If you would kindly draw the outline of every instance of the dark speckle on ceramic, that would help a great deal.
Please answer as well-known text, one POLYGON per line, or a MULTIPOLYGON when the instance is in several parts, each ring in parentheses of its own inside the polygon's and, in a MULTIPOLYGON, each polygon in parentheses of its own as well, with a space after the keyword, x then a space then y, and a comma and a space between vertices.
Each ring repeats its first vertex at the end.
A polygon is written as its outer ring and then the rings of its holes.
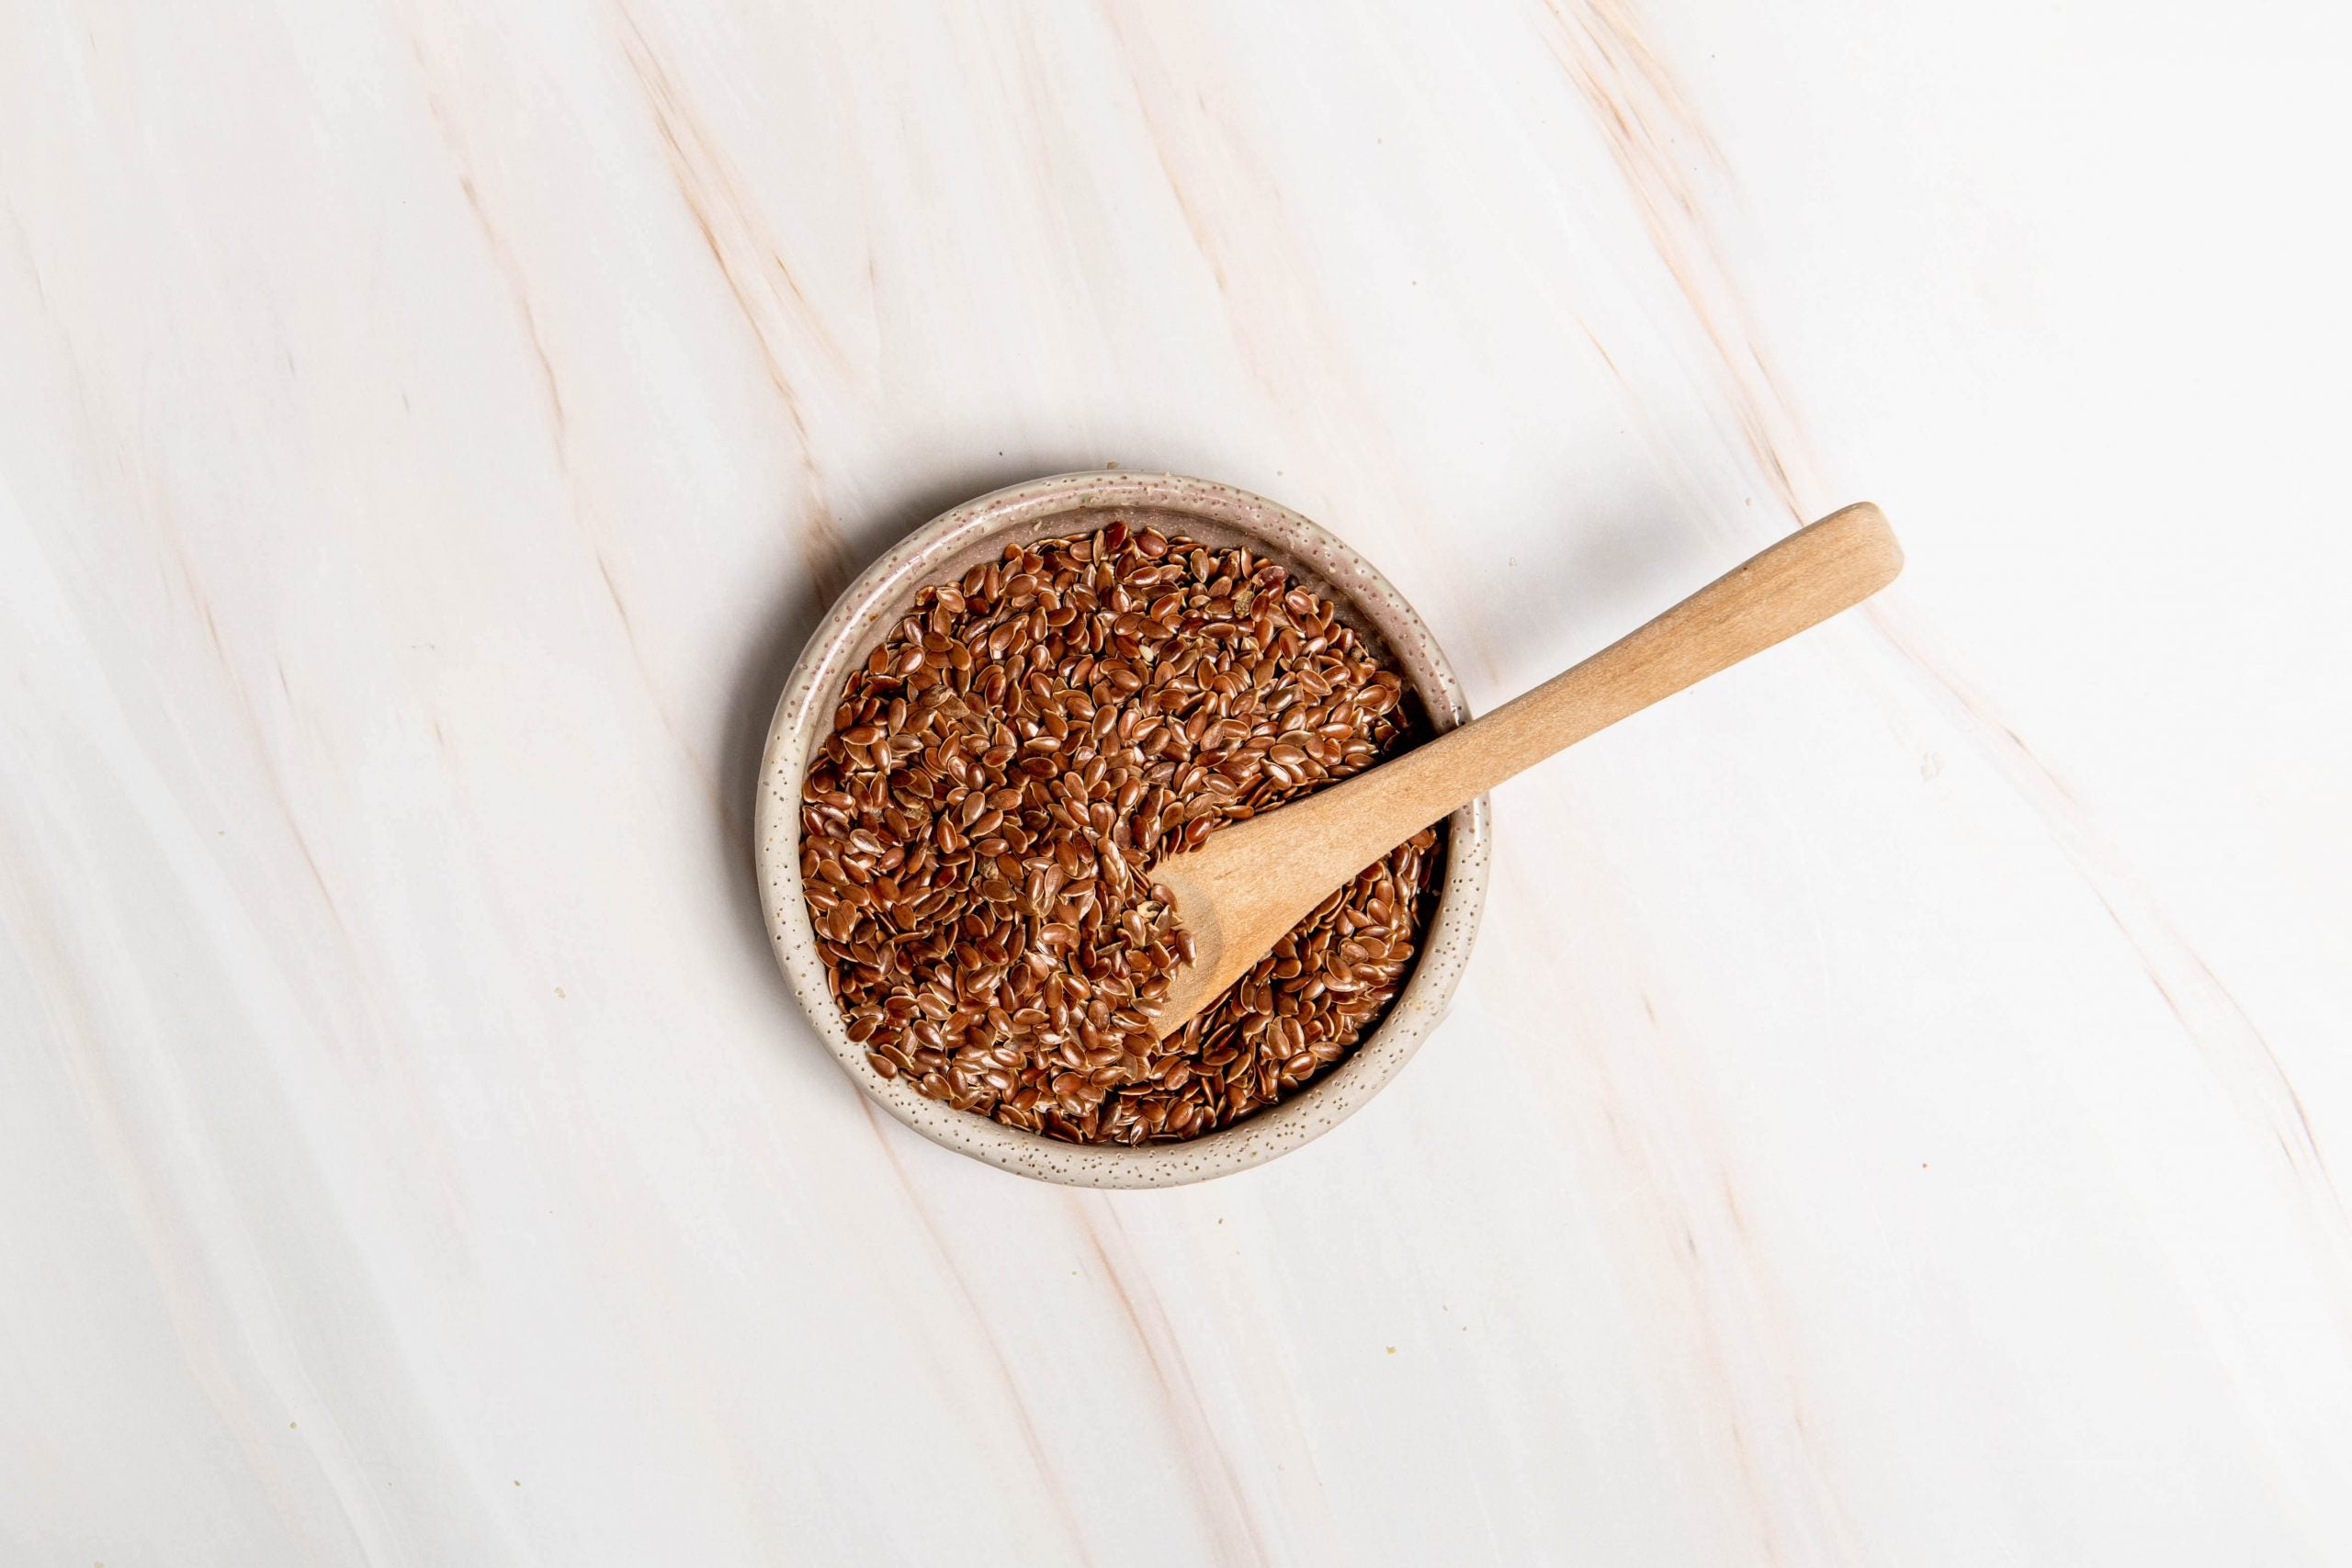
POLYGON ((780 965, 820 1037, 853 1079, 895 1117, 937 1143, 1012 1171, 1049 1181, 1097 1188, 1170 1187, 1253 1167, 1304 1145, 1352 1113, 1394 1077, 1442 1017, 1465 964, 1486 897, 1490 833, 1488 803, 1483 798, 1448 818, 1441 899, 1404 990, 1379 1026, 1340 1064, 1296 1095, 1229 1128, 1187 1142, 1135 1147, 1063 1144, 925 1099, 904 1080, 882 1078, 846 1035, 802 897, 798 800, 808 761, 825 737, 848 673, 910 608, 916 592, 996 557, 1006 544, 1099 529, 1117 518, 1183 532, 1216 547, 1247 543, 1333 600, 1358 631, 1371 634, 1393 654, 1437 728, 1451 728, 1468 716, 1459 682, 1419 616, 1370 565, 1321 527, 1281 505, 1227 485, 1174 476, 1106 471, 1054 476, 1005 489, 958 506, 915 531, 870 567, 832 607, 804 649, 775 710, 761 766, 754 841, 767 923, 780 965))

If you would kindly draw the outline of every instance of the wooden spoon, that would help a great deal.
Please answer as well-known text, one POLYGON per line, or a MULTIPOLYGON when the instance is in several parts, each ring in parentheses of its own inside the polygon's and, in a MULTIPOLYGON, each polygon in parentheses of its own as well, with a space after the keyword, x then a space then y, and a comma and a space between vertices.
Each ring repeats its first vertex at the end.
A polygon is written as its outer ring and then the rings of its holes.
POLYGON ((1903 564, 1901 550, 1878 506, 1865 502, 1844 508, 1772 546, 1612 645, 1510 703, 1389 761, 1274 811, 1224 828, 1197 849, 1159 862, 1152 880, 1173 895, 1174 915, 1193 943, 1193 960, 1175 974, 1167 998, 1151 1011, 1159 1035, 1173 1033, 1232 984, 1327 896, 1403 841, 1534 763, 1857 604, 1894 580, 1903 564))

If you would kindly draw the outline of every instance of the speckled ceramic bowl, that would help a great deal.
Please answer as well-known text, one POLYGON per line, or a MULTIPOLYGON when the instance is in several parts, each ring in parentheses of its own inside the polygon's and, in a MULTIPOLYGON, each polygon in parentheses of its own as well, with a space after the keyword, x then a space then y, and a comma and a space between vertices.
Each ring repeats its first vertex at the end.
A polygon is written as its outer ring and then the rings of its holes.
POLYGON ((1485 898, 1491 828, 1485 798, 1449 818, 1438 906, 1403 992, 1377 1028, 1339 1066, 1288 1100, 1227 1128, 1186 1142, 1133 1146, 1069 1145, 924 1099, 906 1080, 882 1077, 849 1039, 816 944, 800 878, 800 794, 808 766, 827 735, 847 677, 903 615, 922 586, 951 581, 1014 543, 1101 529, 1116 519, 1186 534, 1214 547, 1246 543, 1340 606, 1342 616, 1393 654, 1439 730, 1467 717, 1459 682, 1419 615, 1368 563, 1316 524, 1276 503, 1225 485, 1173 476, 1103 471, 1055 476, 1003 489, 955 508, 919 529, 874 563, 833 606, 803 651, 776 708, 761 766, 754 835, 759 886, 777 960, 820 1037, 856 1084, 901 1122, 936 1142, 1008 1170, 1050 1181, 1099 1188, 1156 1187, 1196 1181, 1258 1165, 1306 1144, 1352 1113, 1395 1077, 1442 1015, 1464 965, 1485 898))

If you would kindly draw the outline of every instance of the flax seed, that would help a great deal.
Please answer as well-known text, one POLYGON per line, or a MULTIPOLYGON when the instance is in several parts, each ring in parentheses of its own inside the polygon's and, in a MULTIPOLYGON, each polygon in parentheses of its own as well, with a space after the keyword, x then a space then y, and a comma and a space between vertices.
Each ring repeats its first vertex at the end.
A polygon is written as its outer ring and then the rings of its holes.
POLYGON ((1012 547, 953 584, 926 589, 852 676, 804 787, 802 872, 813 925, 849 1028, 876 1071, 952 1106, 1068 1141, 1136 1143, 1197 1137, 1295 1094, 1343 1058, 1399 994, 1433 898, 1439 830, 1425 831, 1340 888, 1222 997, 1166 1042, 1154 1040, 1148 1013, 1194 949, 1148 873, 1159 859, 1409 747, 1419 721, 1402 682, 1321 598, 1246 548, 1218 549, 1114 519, 1102 533, 1012 547))

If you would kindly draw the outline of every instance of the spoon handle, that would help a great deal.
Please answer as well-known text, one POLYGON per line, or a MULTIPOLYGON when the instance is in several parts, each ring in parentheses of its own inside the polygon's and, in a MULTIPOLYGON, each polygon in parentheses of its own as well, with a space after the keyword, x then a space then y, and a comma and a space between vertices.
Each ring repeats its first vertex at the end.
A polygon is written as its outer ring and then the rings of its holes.
POLYGON ((1866 502, 1846 507, 1778 542, 1598 653, 1502 706, 1384 765, 1298 803, 1323 806, 1354 840, 1338 858, 1355 861, 1331 886, 1418 831, 1544 759, 1854 605, 1894 581, 1903 562, 1900 548, 1880 508, 1866 502))

